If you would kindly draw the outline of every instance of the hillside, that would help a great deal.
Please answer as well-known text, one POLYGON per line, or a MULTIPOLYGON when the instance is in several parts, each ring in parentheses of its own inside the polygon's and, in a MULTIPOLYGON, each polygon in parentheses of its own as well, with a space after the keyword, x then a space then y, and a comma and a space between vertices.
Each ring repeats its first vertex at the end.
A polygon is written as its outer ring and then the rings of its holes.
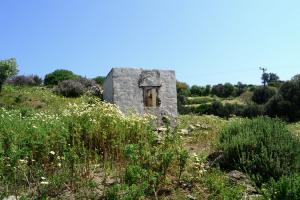
MULTIPOLYGON (((216 151, 219 134, 229 123, 241 120, 235 117, 227 120, 218 117, 205 115, 201 116, 187 115, 179 116, 177 129, 173 131, 167 127, 154 131, 151 116, 141 116, 133 115, 125 117, 114 105, 101 102, 98 98, 85 95, 79 98, 66 98, 54 94, 50 88, 42 87, 17 87, 6 85, 0 96, 0 129, 1 137, 0 156, 0 198, 15 195, 24 199, 99 199, 103 198, 110 199, 240 199, 246 190, 245 184, 231 182, 228 173, 217 168, 205 168, 207 156, 216 151)), ((289 124, 289 129, 299 136, 300 133, 300 123, 289 124)))

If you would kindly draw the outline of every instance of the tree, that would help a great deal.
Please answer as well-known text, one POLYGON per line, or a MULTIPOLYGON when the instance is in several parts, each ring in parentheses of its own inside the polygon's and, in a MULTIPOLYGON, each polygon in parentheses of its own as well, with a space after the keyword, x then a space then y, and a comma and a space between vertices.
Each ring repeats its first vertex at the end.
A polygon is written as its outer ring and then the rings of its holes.
POLYGON ((58 69, 53 72, 46 75, 44 80, 44 84, 47 85, 56 85, 60 82, 66 80, 73 80, 79 77, 80 76, 76 75, 71 71, 62 69, 58 69))
POLYGON ((208 96, 210 94, 211 90, 211 86, 210 85, 206 85, 205 88, 203 95, 204 96, 208 96))
POLYGON ((95 80, 97 84, 102 86, 104 82, 106 77, 102 76, 98 76, 93 79, 95 80))
POLYGON ((212 88, 211 93, 219 97, 226 98, 232 95, 234 90, 234 86, 233 85, 229 83, 225 83, 224 85, 222 84, 214 85, 212 88))
POLYGON ((265 72, 268 70, 265 68, 260 67, 259 69, 263 71, 262 76, 261 77, 263 86, 265 87, 269 79, 269 74, 265 72))
POLYGON ((216 84, 218 85, 213 85, 211 91, 212 94, 218 96, 219 97, 223 97, 223 92, 224 88, 223 84, 216 84))
POLYGON ((177 94, 178 94, 186 96, 186 97, 190 95, 190 90, 189 85, 183 82, 178 81, 176 82, 177 94))
POLYGON ((276 92, 275 91, 275 90, 270 88, 266 86, 267 87, 260 87, 256 88, 253 94, 252 99, 255 103, 259 104, 263 104, 267 102, 270 98, 274 96, 276 92))
POLYGON ((225 83, 224 86, 224 97, 228 97, 232 95, 234 91, 234 86, 230 83, 225 83))
POLYGON ((296 75, 290 80, 295 81, 300 80, 300 74, 296 75))
POLYGON ((236 86, 235 96, 239 96, 246 91, 246 85, 241 82, 238 82, 236 86))
POLYGON ((18 73, 16 59, 14 58, 10 58, 12 59, 2 60, 0 62, 0 92, 1 92, 3 85, 8 78, 13 76, 17 74, 18 73))
POLYGON ((272 82, 278 82, 279 80, 279 76, 277 74, 273 73, 269 73, 269 75, 268 84, 272 82))
POLYGON ((177 81, 176 83, 177 93, 177 105, 179 113, 183 113, 185 110, 184 104, 186 103, 186 100, 189 95, 190 95, 190 91, 189 87, 186 83, 177 81))
POLYGON ((194 85, 190 88, 190 92, 192 96, 201 96, 203 92, 203 90, 201 86, 194 85))

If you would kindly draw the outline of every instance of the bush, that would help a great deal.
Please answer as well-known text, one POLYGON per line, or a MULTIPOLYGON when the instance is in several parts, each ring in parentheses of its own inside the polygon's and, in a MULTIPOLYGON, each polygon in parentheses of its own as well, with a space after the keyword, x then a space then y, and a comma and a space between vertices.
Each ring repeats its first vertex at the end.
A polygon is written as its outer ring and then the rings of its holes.
POLYGON ((16 59, 13 58, 6 60, 0 60, 0 93, 3 85, 8 78, 17 74, 18 70, 17 71, 17 66, 16 59))
POLYGON ((235 115, 240 116, 251 118, 264 115, 264 107, 260 105, 253 104, 249 104, 249 105, 243 107, 242 112, 235 115))
POLYGON ((254 91, 252 98, 253 101, 258 104, 263 104, 267 102, 271 97, 275 95, 275 90, 268 87, 258 87, 260 88, 256 88, 254 91))
POLYGON ((92 87, 92 86, 96 85, 96 81, 83 77, 79 77, 75 79, 75 80, 79 82, 86 88, 92 87))
POLYGON ((228 178, 227 179, 225 173, 217 169, 213 169, 205 173, 201 179, 202 184, 208 189, 209 193, 208 194, 208 198, 206 199, 222 199, 226 200, 243 199, 243 194, 244 190, 245 190, 243 186, 236 184, 232 183, 228 178))
POLYGON ((279 179, 279 181, 271 180, 263 189, 263 195, 266 199, 283 200, 283 199, 290 200, 296 200, 300 199, 300 175, 298 174, 293 174, 295 175, 288 176, 284 176, 279 179))
POLYGON ((192 96, 202 96, 202 95, 204 92, 205 88, 200 86, 194 85, 190 88, 190 92, 192 96))
POLYGON ((286 120, 291 122, 300 120, 300 103, 299 105, 300 99, 300 79, 294 78, 298 76, 296 76, 290 81, 288 81, 283 84, 280 88, 277 95, 270 99, 265 108, 267 114, 273 117, 276 116, 280 117, 286 120))
POLYGON ((47 85, 57 85, 59 82, 67 80, 72 80, 77 78, 79 77, 72 72, 72 71, 61 69, 57 70, 55 70, 55 71, 46 75, 44 80, 44 84, 47 85))
POLYGON ((92 80, 96 81, 95 82, 101 86, 102 86, 104 82, 106 77, 102 76, 98 76, 92 80))
POLYGON ((43 81, 42 80, 39 76, 35 75, 26 76, 22 75, 18 75, 20 76, 16 76, 12 77, 9 81, 8 79, 8 83, 13 85, 20 86, 36 86, 41 85, 43 81))
MULTIPOLYGON (((93 98, 87 98, 87 102, 73 103, 68 106, 56 114, 46 111, 34 112, 36 111, 12 110, 0 109, 0 194, 1 198, 14 194, 22 199, 42 199, 41 196, 54 198, 63 193, 66 187, 71 187, 75 190, 78 190, 82 182, 90 179, 85 175, 93 173, 96 168, 96 164, 100 162, 113 161, 117 161, 123 165, 115 165, 116 169, 122 172, 123 167, 126 168, 125 162, 130 162, 124 159, 123 150, 125 145, 132 143, 139 147, 137 156, 140 158, 140 149, 147 148, 145 156, 138 160, 138 162, 146 161, 141 166, 146 166, 154 158, 158 158, 157 154, 159 145, 157 143, 154 148, 154 135, 152 129, 152 122, 150 116, 142 117, 134 114, 130 116, 124 116, 118 108, 114 105, 101 102, 93 98), (28 194, 29 189, 28 185, 37 185, 28 194), (41 185, 42 180, 49 182, 49 185, 41 185), (152 157, 146 160, 148 154, 152 157)), ((135 195, 136 191, 141 191, 143 184, 139 184, 139 190, 131 191, 135 188, 136 183, 131 185, 127 191, 129 196, 135 195)), ((164 152, 168 146, 164 146, 159 152, 164 152)), ((150 165, 155 169, 157 160, 150 165)), ((171 145, 175 140, 171 140, 166 144, 171 145)), ((101 166, 101 170, 106 170, 106 168, 101 166)))
POLYGON ((224 85, 222 84, 214 85, 212 88, 211 93, 219 97, 226 98, 232 95, 233 95, 234 90, 234 86, 233 85, 229 83, 225 83, 224 85))
POLYGON ((273 119, 265 117, 260 117, 253 119, 245 119, 232 122, 226 129, 222 131, 219 140, 219 149, 224 151, 224 160, 225 162, 221 163, 221 167, 232 169, 239 169, 249 174, 249 176, 253 177, 256 183, 259 184, 266 182, 271 178, 278 180, 281 176, 289 174, 294 172, 298 172, 300 168, 300 143, 299 139, 291 133, 289 131, 284 123, 278 119, 273 119))
POLYGON ((66 97, 78 97, 84 94, 85 90, 84 84, 83 86, 79 81, 73 80, 66 80, 61 82, 60 82, 56 88, 55 91, 59 94, 66 97))

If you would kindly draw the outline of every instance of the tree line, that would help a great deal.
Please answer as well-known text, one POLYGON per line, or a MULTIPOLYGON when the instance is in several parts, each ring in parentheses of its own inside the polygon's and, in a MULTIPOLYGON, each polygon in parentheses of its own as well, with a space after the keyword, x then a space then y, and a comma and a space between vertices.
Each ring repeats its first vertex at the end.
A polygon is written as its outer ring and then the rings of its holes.
POLYGON ((240 82, 234 85, 230 83, 201 86, 194 85, 189 88, 189 85, 183 82, 177 82, 177 97, 179 113, 184 114, 194 113, 197 114, 211 114, 227 118, 231 116, 254 117, 263 115, 267 115, 273 117, 279 117, 287 121, 300 121, 300 75, 296 75, 287 81, 282 81, 276 73, 267 73, 265 69, 261 75, 262 85, 258 86, 244 84, 240 82), (219 98, 240 97, 245 93, 250 94, 250 101, 245 104, 229 103, 224 103, 219 100, 215 100, 212 102, 204 103, 197 106, 186 106, 188 97, 215 96, 219 98))

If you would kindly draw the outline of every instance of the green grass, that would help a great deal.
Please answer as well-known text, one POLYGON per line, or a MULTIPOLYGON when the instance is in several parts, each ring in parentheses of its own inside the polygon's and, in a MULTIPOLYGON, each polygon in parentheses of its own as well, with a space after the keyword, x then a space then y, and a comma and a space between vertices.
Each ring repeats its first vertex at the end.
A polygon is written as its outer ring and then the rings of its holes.
POLYGON ((215 101, 216 99, 216 98, 209 96, 200 96, 196 97, 188 97, 187 100, 187 105, 196 104, 210 103, 215 101))
POLYGON ((300 137, 300 122, 296 122, 298 123, 293 123, 288 125, 289 130, 295 134, 300 137))
POLYGON ((181 115, 179 118, 179 124, 178 129, 189 129, 189 125, 193 125, 195 128, 195 130, 191 131, 188 136, 182 138, 184 145, 190 152, 195 153, 204 157, 215 150, 215 144, 217 140, 220 131, 227 125, 229 121, 216 116, 210 115, 204 115, 200 116, 194 115, 181 115))
MULTIPOLYGON (((158 144, 152 129, 152 123, 149 116, 123 116, 115 106, 101 102, 95 97, 84 96, 79 98, 67 98, 59 96, 53 93, 51 88, 43 87, 17 87, 6 85, 0 95, 0 199, 6 196, 15 194, 25 199, 41 198, 56 199, 100 199, 112 186, 104 183, 112 179, 118 180, 112 195, 122 196, 123 194, 130 199, 143 196, 147 199, 155 199, 155 192, 170 191, 170 195, 160 194, 157 199, 187 199, 187 194, 199 199, 238 199, 245 188, 229 183, 224 172, 217 169, 206 171, 201 167, 207 156, 216 150, 216 143, 220 133, 234 118, 227 120, 215 116, 205 115, 201 116, 191 115, 183 115, 178 117, 178 129, 189 129, 190 124, 196 128, 187 135, 181 135, 168 131, 162 137, 162 141, 158 144), (179 168, 180 156, 185 148, 190 154, 190 158, 188 158, 180 180, 194 185, 191 191, 178 187, 180 167, 179 168), (42 184, 43 180, 49 184, 42 184)), ((216 99, 215 97, 193 97, 195 102, 210 103, 216 99)), ((289 128, 294 134, 300 135, 300 123, 289 124, 289 128)), ((225 101, 240 101, 237 99, 228 99, 225 101)))
POLYGON ((2 94, 1 92, 0 97, 0 106, 9 109, 32 109, 38 111, 48 111, 54 113, 58 113, 68 105, 74 103, 80 103, 89 99, 85 96, 78 98, 67 98, 57 95, 53 93, 51 88, 43 87, 19 87, 7 85, 3 88, 2 94))

